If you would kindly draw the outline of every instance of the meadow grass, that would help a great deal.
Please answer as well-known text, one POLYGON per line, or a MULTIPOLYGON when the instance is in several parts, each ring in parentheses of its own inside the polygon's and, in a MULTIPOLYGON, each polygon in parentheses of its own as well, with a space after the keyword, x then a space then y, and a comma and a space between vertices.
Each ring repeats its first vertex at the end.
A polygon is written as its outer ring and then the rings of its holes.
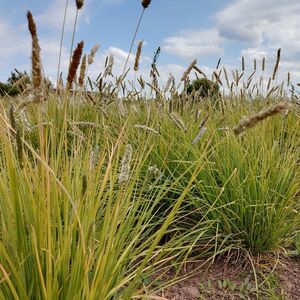
MULTIPOLYGON (((86 55, 83 56, 79 84, 75 79, 83 52, 83 41, 78 45, 70 62, 67 86, 60 85, 55 92, 47 89, 42 75, 36 27, 32 15, 28 13, 33 45, 32 87, 16 97, 2 97, 0 109, 0 299, 162 299, 152 292, 178 280, 177 275, 157 288, 160 275, 175 265, 182 266, 191 259, 212 262, 220 256, 234 251, 247 253, 248 257, 266 253, 285 252, 295 245, 294 237, 299 231, 299 159, 298 150, 300 145, 299 112, 295 99, 287 98, 284 90, 275 85, 280 59, 279 50, 271 83, 265 91, 262 85, 252 83, 253 74, 241 85, 243 73, 233 73, 233 83, 229 82, 227 71, 218 64, 212 79, 222 84, 223 75, 227 84, 227 93, 220 93, 215 97, 199 97, 198 93, 187 94, 186 88, 193 70, 205 77, 194 59, 182 77, 184 88, 180 94, 171 76, 166 88, 158 87, 156 61, 152 66, 152 82, 145 82, 140 76, 141 91, 135 85, 130 89, 125 81, 127 61, 122 76, 113 82, 105 76, 110 74, 114 58, 107 59, 105 72, 93 82, 87 75, 86 55), (147 99, 142 95, 147 83, 152 93, 147 99)), ((87 63, 91 65, 99 45, 94 45, 87 63)), ((136 73, 142 48, 140 41, 136 62, 136 73)), ((139 25, 145 10, 152 1, 143 1, 143 9, 139 25)))
POLYGON ((0 291, 2 299, 127 299, 149 293, 148 287, 143 286, 143 279, 157 272, 171 260, 180 264, 192 258, 212 260, 218 255, 233 249, 242 249, 253 254, 276 251, 285 246, 299 227, 298 200, 299 178, 297 150, 300 140, 297 128, 299 118, 294 111, 265 120, 238 138, 232 130, 242 115, 258 111, 264 105, 263 100, 255 102, 227 103, 224 112, 213 107, 209 102, 185 107, 180 117, 185 127, 185 131, 171 118, 167 107, 163 108, 155 101, 134 101, 124 103, 127 115, 120 114, 118 103, 112 103, 103 110, 81 100, 70 102, 67 98, 58 103, 54 95, 41 105, 29 104, 23 113, 9 111, 4 102, 1 109, 1 172, 0 183, 1 239, 0 258, 2 278, 0 291), (192 143, 199 130, 199 125, 205 117, 204 113, 210 115, 205 125, 207 129, 196 145, 192 143), (199 109, 203 110, 198 121, 190 118, 199 109), (21 142, 16 139, 16 132, 20 133, 21 142), (130 154, 123 158, 129 148, 130 154))

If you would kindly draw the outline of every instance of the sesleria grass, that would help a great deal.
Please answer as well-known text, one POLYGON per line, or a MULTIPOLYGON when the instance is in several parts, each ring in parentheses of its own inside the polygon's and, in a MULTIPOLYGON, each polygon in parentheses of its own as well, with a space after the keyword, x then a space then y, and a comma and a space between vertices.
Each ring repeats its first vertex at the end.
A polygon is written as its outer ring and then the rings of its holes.
MULTIPOLYGON (((124 151, 123 143, 130 139, 121 123, 117 131, 108 132, 89 127, 81 130, 82 135, 68 127, 67 116, 83 113, 81 107, 73 107, 66 103, 62 107, 51 101, 47 105, 47 113, 55 116, 52 126, 41 125, 21 138, 23 145, 23 159, 21 167, 18 152, 10 135, 10 124, 3 109, 1 115, 1 145, 2 153, 0 161, 1 167, 0 193, 1 197, 1 231, 2 235, 0 251, 2 271, 1 282, 1 296, 5 299, 39 299, 43 298, 70 299, 79 298, 94 299, 128 298, 143 292, 142 278, 149 276, 160 266, 159 262, 168 258, 167 252, 172 257, 181 256, 184 251, 175 252, 170 242, 159 244, 174 219, 201 165, 185 172, 194 174, 185 187, 174 201, 175 207, 163 216, 157 217, 158 208, 163 205, 165 196, 171 192, 185 175, 184 173, 174 181, 166 179, 158 184, 152 185, 143 169, 151 151, 153 138, 143 131, 139 134, 145 138, 143 147, 138 147, 138 143, 124 151), (91 166, 90 154, 99 142, 100 149, 91 166), (148 268, 149 259, 154 262, 153 268, 148 268)), ((32 120, 38 112, 32 111, 32 120)), ((97 116, 90 111, 90 116, 97 116)))
POLYGON ((24 132, 20 137, 23 143, 21 160, 10 123, 18 128, 18 118, 14 117, 14 123, 9 122, 8 109, 1 109, 1 155, 0 204, 2 241, 0 245, 1 279, 1 296, 5 299, 38 299, 42 298, 73 299, 77 297, 92 299, 128 298, 151 293, 151 287, 143 288, 143 278, 147 278, 159 270, 171 258, 181 263, 194 256, 213 260, 217 253, 223 253, 231 249, 249 249, 254 253, 273 251, 284 245, 286 237, 290 236, 299 225, 297 197, 299 177, 296 150, 299 146, 300 137, 296 129, 297 115, 290 113, 286 118, 278 116, 260 123, 238 139, 232 131, 218 130, 222 127, 234 127, 242 115, 250 115, 253 110, 260 111, 263 106, 261 102, 245 103, 226 103, 225 115, 208 104, 187 107, 181 112, 172 113, 185 125, 185 131, 178 127, 170 117, 167 107, 158 111, 156 102, 123 104, 128 113, 125 117, 117 113, 118 105, 112 105, 104 112, 95 110, 93 103, 76 103, 63 102, 61 106, 54 100, 48 100, 44 105, 42 118, 32 104, 27 107, 27 114, 32 130, 24 132), (189 116, 195 114, 195 109, 202 111, 197 122, 189 116), (145 124, 143 128, 150 128, 160 133, 155 135, 151 130, 143 130, 135 124, 145 124), (194 139, 205 126, 206 130, 195 144, 194 139), (126 144, 130 144, 130 159, 126 159, 126 144), (129 110, 133 104, 137 107, 139 114, 129 110), (155 165, 156 175, 150 170, 155 165))
MULTIPOLYGON (((160 52, 158 47, 151 69, 152 83, 139 78, 140 91, 133 85, 131 91, 124 79, 128 58, 122 76, 113 83, 113 55, 107 58, 104 72, 94 81, 87 76, 88 87, 83 86, 88 66, 92 63, 99 46, 95 44, 88 57, 83 56, 78 84, 84 90, 78 95, 73 83, 82 57, 83 41, 75 50, 69 69, 67 90, 72 89, 73 101, 69 101, 69 92, 61 93, 60 99, 50 91, 46 102, 24 104, 23 96, 2 99, 0 107, 0 233, 0 299, 157 299, 157 292, 179 278, 177 277, 161 284, 158 280, 175 264, 183 267, 187 261, 198 259, 212 262, 221 254, 234 250, 245 250, 257 254, 281 250, 294 245, 290 243, 295 233, 300 232, 299 201, 299 111, 297 106, 287 104, 280 86, 273 86, 279 70, 280 52, 266 91, 256 83, 257 61, 253 64, 254 70, 247 80, 244 72, 248 67, 242 57, 242 71, 234 70, 231 83, 225 67, 220 68, 221 59, 212 75, 213 80, 226 85, 227 92, 214 99, 197 99, 196 95, 181 94, 176 89, 176 80, 172 74, 164 89, 159 86, 156 60, 160 52), (145 85, 156 93, 156 99, 144 99, 145 85), (120 102, 119 87, 124 96, 120 102)), ((186 85, 194 69, 199 76, 208 77, 196 65, 195 59, 181 78, 186 85)), ((38 45, 35 23, 30 13, 27 20, 34 44, 38 45)), ((130 55, 143 14, 152 1, 141 1, 143 10, 129 51, 130 55)), ((140 42, 136 63, 136 71, 142 48, 140 42)), ((76 1, 77 11, 82 8, 83 1, 76 1)), ((263 82, 266 62, 264 57, 262 61, 263 82)), ((288 76, 288 86, 292 86, 292 79, 288 76)))

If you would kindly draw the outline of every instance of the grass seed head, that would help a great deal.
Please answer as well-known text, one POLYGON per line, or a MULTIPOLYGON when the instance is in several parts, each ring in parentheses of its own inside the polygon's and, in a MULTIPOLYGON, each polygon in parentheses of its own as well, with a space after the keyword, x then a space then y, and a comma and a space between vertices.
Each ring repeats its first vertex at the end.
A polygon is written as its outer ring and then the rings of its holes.
POLYGON ((107 66, 106 68, 103 76, 106 77, 110 75, 112 75, 113 68, 114 62, 114 58, 113 54, 110 54, 108 58, 107 66))
POLYGON ((277 57, 276 62, 274 68, 272 79, 275 80, 276 75, 278 70, 281 56, 281 48, 279 48, 277 52, 277 57))
POLYGON ((91 65, 93 63, 95 55, 97 52, 100 46, 99 44, 95 44, 91 50, 91 51, 88 57, 88 64, 91 65))
POLYGON ((83 6, 84 4, 84 0, 76 0, 76 6, 79 11, 83 6))
POLYGON ((195 67, 197 63, 197 59, 194 59, 184 73, 181 79, 181 81, 182 81, 186 82, 190 73, 194 67, 195 67))
POLYGON ((87 176, 85 175, 83 175, 82 180, 82 196, 85 195, 87 188, 87 176))
POLYGON ((69 69, 67 80, 67 89, 71 89, 72 87, 73 82, 74 82, 77 70, 80 63, 82 53, 84 45, 84 43, 82 40, 77 46, 75 50, 74 51, 69 69))
POLYGON ((142 50, 143 42, 144 41, 139 41, 136 54, 134 67, 134 71, 137 72, 139 69, 139 64, 142 50))
POLYGON ((251 128, 261 121, 282 111, 288 110, 291 106, 286 102, 279 102, 279 103, 259 112, 256 114, 250 117, 243 119, 233 130, 235 134, 235 135, 239 135, 243 133, 247 128, 251 128))
POLYGON ((13 130, 15 131, 17 130, 15 117, 14 110, 13 106, 11 105, 9 110, 9 114, 10 124, 13 130))
POLYGON ((133 149, 131 145, 129 144, 126 145, 126 146, 124 155, 121 162, 121 170, 118 179, 119 183, 122 184, 128 182, 130 173, 130 166, 132 158, 133 149))
POLYGON ((80 75, 78 81, 80 87, 83 87, 84 85, 84 81, 86 69, 86 55, 84 55, 82 59, 80 71, 80 75))
POLYGON ((245 71, 245 60, 243 55, 242 58, 242 71, 245 71))
POLYGON ((152 128, 144 125, 136 124, 134 125, 133 126, 133 127, 139 129, 152 133, 159 135, 159 132, 152 128))
POLYGON ((200 140, 205 133, 206 133, 207 129, 206 127, 201 127, 198 134, 197 135, 194 139, 192 143, 192 145, 196 145, 200 140))
POLYGON ((179 115, 174 112, 173 111, 170 115, 171 120, 174 122, 177 127, 181 129, 185 132, 189 131, 188 130, 184 122, 180 117, 179 115))
POLYGON ((21 136, 21 130, 18 128, 16 132, 16 138, 17 152, 19 164, 21 169, 23 169, 24 166, 23 161, 23 144, 21 136))
POLYGON ((27 14, 28 26, 32 39, 32 58, 31 56, 32 64, 32 73, 33 101, 35 102, 39 102, 43 100, 44 98, 43 84, 44 82, 42 72, 42 68, 40 54, 41 49, 40 48, 37 34, 36 25, 32 15, 30 11, 28 11, 27 14))
POLYGON ((172 83, 175 81, 175 77, 171 74, 170 73, 168 80, 164 89, 164 91, 165 93, 169 91, 172 83))
POLYGON ((37 35, 36 25, 31 12, 29 11, 27 11, 27 15, 28 25, 29 30, 31 34, 32 38, 37 35))
POLYGON ((146 9, 148 6, 149 8, 149 6, 151 2, 151 0, 143 0, 142 3, 143 8, 146 9))

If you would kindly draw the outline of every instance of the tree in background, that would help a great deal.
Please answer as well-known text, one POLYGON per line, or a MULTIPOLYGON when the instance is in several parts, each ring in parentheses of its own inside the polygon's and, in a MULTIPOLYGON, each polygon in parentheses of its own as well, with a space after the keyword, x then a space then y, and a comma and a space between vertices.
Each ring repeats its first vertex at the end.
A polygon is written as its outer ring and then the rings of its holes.
POLYGON ((12 85, 14 85, 18 82, 23 79, 22 84, 18 85, 18 86, 22 93, 23 92, 28 84, 30 84, 30 78, 27 72, 25 71, 18 71, 17 69, 13 69, 15 70, 11 72, 11 76, 8 78, 7 82, 12 85))
POLYGON ((210 97, 208 98, 214 98, 218 97, 219 93, 219 86, 217 82, 214 82, 206 78, 202 78, 200 79, 196 79, 186 87, 187 94, 194 94, 192 95, 196 96, 204 98, 210 97))
POLYGON ((19 89, 18 89, 12 85, 8 83, 4 83, 0 82, 0 96, 4 96, 8 95, 11 96, 15 96, 19 94, 20 93, 19 89))
POLYGON ((7 83, 4 83, 0 82, 0 96, 4 96, 7 95, 11 96, 15 96, 21 93, 25 90, 27 85, 30 84, 30 78, 27 73, 26 71, 18 71, 17 69, 13 69, 15 70, 11 72, 11 76, 8 78, 7 83))

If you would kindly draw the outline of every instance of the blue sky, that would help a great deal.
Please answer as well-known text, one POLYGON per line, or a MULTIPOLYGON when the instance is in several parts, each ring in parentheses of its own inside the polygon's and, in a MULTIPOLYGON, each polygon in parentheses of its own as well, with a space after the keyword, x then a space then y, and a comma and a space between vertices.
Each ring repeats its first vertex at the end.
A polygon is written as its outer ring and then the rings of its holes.
MULTIPOLYGON (((282 47, 282 62, 280 68, 282 79, 289 70, 294 81, 300 81, 300 2, 295 0, 180 0, 152 0, 150 7, 146 10, 137 39, 145 41, 140 72, 144 75, 148 74, 153 54, 157 47, 161 46, 162 50, 158 66, 164 81, 171 72, 177 79, 193 59, 197 58, 199 67, 207 72, 211 72, 220 56, 222 59, 222 64, 228 68, 234 69, 240 66, 241 55, 245 58, 250 73, 255 58, 259 61, 266 55, 269 71, 273 67, 277 48, 282 47)), ((26 11, 30 9, 36 20, 42 53, 42 61, 45 73, 53 80, 56 76, 61 26, 65 0, 0 0, 1 7, 0 16, 0 80, 5 81, 14 68, 30 70, 30 40, 26 20, 26 11)), ((84 7, 80 12, 75 41, 85 40, 85 53, 88 53, 96 42, 101 45, 94 64, 90 69, 90 76, 95 76, 102 71, 105 57, 113 53, 115 60, 115 72, 120 73, 130 45, 131 38, 142 9, 140 0, 85 0, 84 7)), ((70 39, 75 12, 75 0, 69 0, 67 28, 63 51, 63 70, 66 74, 70 43, 70 39)))

